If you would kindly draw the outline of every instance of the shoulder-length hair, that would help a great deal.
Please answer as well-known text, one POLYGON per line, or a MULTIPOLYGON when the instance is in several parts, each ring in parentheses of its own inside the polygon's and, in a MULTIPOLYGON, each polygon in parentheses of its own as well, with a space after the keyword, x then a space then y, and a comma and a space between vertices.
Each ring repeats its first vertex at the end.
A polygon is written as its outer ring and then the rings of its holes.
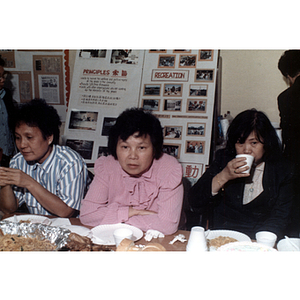
POLYGON ((138 133, 138 137, 139 136, 149 135, 153 146, 154 152, 154 158, 158 159, 162 156, 163 152, 163 134, 161 124, 159 120, 153 115, 149 112, 145 112, 140 108, 130 108, 121 113, 117 119, 115 124, 111 128, 109 132, 108 143, 108 150, 110 154, 114 156, 115 159, 117 159, 116 149, 117 145, 119 139, 126 141, 129 137, 135 133, 138 133))
POLYGON ((233 120, 228 129, 227 134, 227 141, 226 150, 233 156, 237 155, 236 154, 235 144, 238 142, 243 144, 245 141, 252 132, 254 132, 257 138, 264 146, 265 153, 263 159, 265 161, 273 159, 277 159, 281 156, 282 152, 281 144, 278 136, 275 129, 266 115, 262 112, 255 109, 249 109, 251 110, 246 110, 238 114, 233 120))

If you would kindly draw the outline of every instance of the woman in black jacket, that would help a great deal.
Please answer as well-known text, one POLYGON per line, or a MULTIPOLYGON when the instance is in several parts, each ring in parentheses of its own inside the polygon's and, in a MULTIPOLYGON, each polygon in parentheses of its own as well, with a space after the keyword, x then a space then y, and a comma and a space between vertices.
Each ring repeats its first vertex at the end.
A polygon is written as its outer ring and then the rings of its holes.
POLYGON ((255 238, 255 233, 262 230, 274 232, 279 239, 284 235, 289 219, 293 197, 292 188, 292 180, 293 174, 292 167, 283 159, 280 141, 274 128, 265 114, 254 109, 250 109, 238 114, 229 127, 227 134, 227 148, 217 151, 215 160, 208 169, 191 189, 189 195, 189 201, 192 208, 202 214, 212 210, 212 219, 209 223, 209 229, 225 229, 243 232, 253 239, 255 238), (254 156, 254 162, 249 174, 241 173, 247 169, 244 158, 234 158, 238 154, 249 154, 254 156))

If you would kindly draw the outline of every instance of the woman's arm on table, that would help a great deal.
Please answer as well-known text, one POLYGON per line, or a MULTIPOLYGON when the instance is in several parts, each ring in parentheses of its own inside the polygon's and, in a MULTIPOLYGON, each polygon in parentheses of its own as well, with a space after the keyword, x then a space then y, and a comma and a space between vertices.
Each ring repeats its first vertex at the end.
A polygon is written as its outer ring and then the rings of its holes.
POLYGON ((145 231, 152 229, 160 231, 165 234, 171 234, 177 231, 182 209, 183 197, 183 192, 182 175, 183 177, 182 166, 172 157, 168 157, 159 167, 159 169, 156 169, 158 189, 155 193, 158 193, 146 212, 156 212, 145 215, 141 209, 141 214, 135 215, 129 218, 127 223, 140 228, 145 231))
MULTIPOLYGON (((142 210, 140 214, 138 214, 133 216, 129 218, 127 223, 131 225, 135 226, 145 231, 150 229, 157 230, 167 235, 172 234, 177 231, 180 219, 182 207, 183 199, 183 185, 179 183, 177 186, 171 187, 161 190, 160 190, 158 198, 155 200, 157 203, 157 212, 149 214, 144 214, 142 210)), ((149 212, 146 209, 145 212, 149 212)))
POLYGON ((18 208, 18 201, 15 197, 11 186, 15 185, 19 187, 26 188, 36 199, 44 208, 53 214, 62 217, 68 217, 73 216, 74 210, 67 205, 57 196, 50 192, 46 189, 29 175, 18 169, 8 168, 1 167, 0 176, 1 194, 1 207, 5 213, 11 213, 18 208))

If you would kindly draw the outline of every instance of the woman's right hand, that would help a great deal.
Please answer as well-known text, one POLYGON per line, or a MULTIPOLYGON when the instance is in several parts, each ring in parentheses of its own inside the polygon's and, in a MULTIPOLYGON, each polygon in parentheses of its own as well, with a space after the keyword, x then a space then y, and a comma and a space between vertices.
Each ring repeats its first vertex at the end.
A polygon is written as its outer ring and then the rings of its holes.
POLYGON ((228 162, 226 166, 220 173, 220 176, 222 172, 223 179, 227 180, 227 181, 242 177, 246 177, 250 176, 250 173, 242 173, 250 168, 247 166, 246 165, 246 158, 244 157, 238 157, 240 158, 235 158, 228 162))
POLYGON ((240 158, 235 158, 228 162, 225 168, 213 178, 212 183, 212 194, 215 194, 219 192, 219 191, 228 181, 233 180, 237 178, 246 177, 250 176, 250 173, 241 173, 249 169, 249 167, 245 166, 246 164, 246 159, 243 157, 238 157, 240 158))
POLYGON ((23 187, 28 188, 29 184, 33 181, 32 177, 25 173, 21 170, 17 169, 2 167, 0 167, 0 186, 13 185, 15 185, 19 187, 23 187))

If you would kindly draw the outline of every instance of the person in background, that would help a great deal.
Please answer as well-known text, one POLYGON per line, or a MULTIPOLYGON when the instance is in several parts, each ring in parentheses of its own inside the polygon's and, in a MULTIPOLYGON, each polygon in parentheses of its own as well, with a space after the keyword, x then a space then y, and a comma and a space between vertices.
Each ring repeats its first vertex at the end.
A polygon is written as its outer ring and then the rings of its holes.
POLYGON ((77 152, 66 146, 58 146, 61 122, 56 110, 42 99, 34 99, 29 102, 22 104, 18 109, 16 114, 15 127, 14 133, 17 147, 20 152, 11 159, 9 168, 0 167, 0 209, 5 213, 14 213, 24 202, 30 214, 52 215, 63 217, 70 217, 78 215, 80 204, 86 188, 87 174, 87 168, 83 159, 77 152))
POLYGON ((5 82, 7 74, 4 69, 5 62, 0 56, 0 147, 2 150, 2 154, 1 165, 8 167, 9 165, 10 158, 16 153, 16 149, 12 130, 13 124, 13 119, 15 112, 15 107, 10 90, 4 87, 5 82))
POLYGON ((299 237, 300 227, 300 189, 299 185, 300 179, 300 158, 299 154, 300 144, 300 121, 299 123, 300 114, 300 50, 286 50, 280 58, 278 64, 278 68, 288 83, 289 83, 289 87, 278 96, 278 107, 280 118, 280 127, 282 131, 283 152, 285 157, 293 163, 295 167, 295 180, 294 191, 295 195, 292 212, 291 235, 295 235, 299 237))
POLYGON ((110 155, 105 157, 101 156, 96 160, 94 170, 95 176, 83 201, 80 212, 80 219, 83 224, 93 226, 105 224, 126 223, 137 227, 144 231, 151 229, 160 231, 164 234, 172 234, 177 231, 180 218, 183 200, 183 186, 182 181, 183 171, 181 165, 173 156, 163 153, 163 134, 160 122, 154 115, 137 108, 132 108, 126 110, 119 116, 109 132, 108 147, 110 155))
POLYGON ((193 210, 198 210, 200 214, 204 214, 208 211, 212 211, 212 217, 209 221, 209 228, 233 230, 247 234, 250 238, 255 239, 255 233, 259 231, 270 231, 276 234, 278 238, 283 236, 289 221, 293 196, 292 185, 293 174, 289 164, 282 156, 281 145, 276 131, 265 114, 255 109, 240 112, 233 120, 228 129, 226 148, 218 151, 215 159, 206 171, 190 190, 188 199, 193 210), (241 173, 247 169, 245 158, 234 158, 238 154, 248 154, 254 156, 254 162, 249 174, 241 173))

